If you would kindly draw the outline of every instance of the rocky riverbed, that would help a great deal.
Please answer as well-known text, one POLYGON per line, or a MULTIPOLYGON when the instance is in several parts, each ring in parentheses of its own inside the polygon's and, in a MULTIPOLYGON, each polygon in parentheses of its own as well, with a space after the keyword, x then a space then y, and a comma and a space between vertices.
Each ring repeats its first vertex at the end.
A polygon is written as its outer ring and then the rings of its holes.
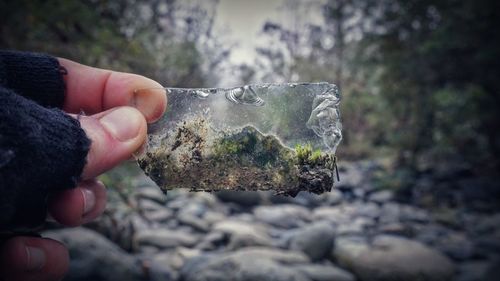
POLYGON ((63 241, 69 248, 72 261, 69 274, 65 280, 182 280, 186 281, 231 280, 314 281, 341 280, 345 281, 364 280, 496 280, 500 262, 500 212, 478 212, 464 208, 429 210, 398 202, 391 190, 376 190, 370 180, 375 164, 366 162, 341 163, 341 181, 332 192, 316 195, 302 192, 295 198, 275 196, 265 192, 190 193, 182 190, 169 192, 166 197, 145 177, 137 177, 132 184, 138 188, 125 201, 110 189, 111 204, 100 220, 83 228, 48 230, 44 235, 63 241))

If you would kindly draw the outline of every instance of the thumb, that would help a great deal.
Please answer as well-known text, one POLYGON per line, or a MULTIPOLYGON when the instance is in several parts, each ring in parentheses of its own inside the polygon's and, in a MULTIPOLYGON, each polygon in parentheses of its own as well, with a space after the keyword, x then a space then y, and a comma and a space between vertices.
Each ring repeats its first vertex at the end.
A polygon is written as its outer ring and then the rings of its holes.
POLYGON ((81 125, 92 142, 90 150, 87 157, 87 163, 82 174, 82 179, 90 179, 112 168, 121 162, 129 158, 136 151, 140 148, 146 139, 147 125, 145 118, 137 109, 130 107, 118 107, 90 116, 80 116, 79 119, 81 125))

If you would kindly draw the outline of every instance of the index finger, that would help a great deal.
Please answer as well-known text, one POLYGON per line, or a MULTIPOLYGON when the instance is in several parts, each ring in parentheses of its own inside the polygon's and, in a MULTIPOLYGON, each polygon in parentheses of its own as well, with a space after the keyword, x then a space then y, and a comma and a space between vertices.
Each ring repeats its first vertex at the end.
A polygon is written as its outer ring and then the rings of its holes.
POLYGON ((66 85, 66 95, 63 109, 68 112, 77 114, 83 112, 90 115, 101 112, 108 109, 120 106, 131 106, 137 108, 145 117, 148 122, 152 122, 160 118, 165 111, 167 100, 166 96, 162 91, 146 90, 135 92, 138 89, 142 89, 161 88, 162 86, 155 81, 139 75, 108 70, 101 69, 87 66, 65 59, 59 58, 59 63, 69 72, 64 77, 66 85))

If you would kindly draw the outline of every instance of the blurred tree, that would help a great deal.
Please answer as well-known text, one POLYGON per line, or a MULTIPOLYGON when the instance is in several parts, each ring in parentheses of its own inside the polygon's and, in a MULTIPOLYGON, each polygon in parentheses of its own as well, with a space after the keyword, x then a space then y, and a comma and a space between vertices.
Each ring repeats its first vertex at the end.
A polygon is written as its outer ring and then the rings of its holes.
POLYGON ((355 156, 376 155, 380 148, 389 147, 398 154, 399 164, 415 170, 426 157, 445 162, 455 158, 490 173, 499 170, 500 134, 496 127, 499 117, 498 108, 499 102, 497 77, 499 73, 499 36, 495 35, 494 26, 498 25, 499 3, 487 0, 469 1, 448 0, 440 1, 400 0, 358 1, 328 0, 322 4, 318 2, 296 3, 292 5, 285 5, 282 9, 293 9, 292 14, 309 14, 309 18, 292 18, 293 24, 277 22, 266 22, 262 32, 281 44, 271 44, 258 50, 262 61, 261 68, 267 68, 271 79, 294 81, 332 81, 342 86, 343 100, 342 106, 345 140, 338 153, 355 156), (319 23, 315 18, 318 9, 322 10, 323 22, 319 23))
POLYGON ((500 101, 498 96, 499 84, 496 80, 499 73, 500 37, 494 35, 493 30, 499 23, 498 13, 500 6, 498 2, 485 0, 471 1, 448 0, 444 1, 406 1, 386 0, 373 12, 382 13, 378 23, 383 32, 373 32, 365 36, 365 43, 378 48, 375 56, 366 57, 382 68, 379 85, 382 93, 391 106, 388 108, 399 122, 389 129, 394 130, 393 141, 402 148, 401 163, 416 167, 418 156, 429 150, 447 151, 459 156, 469 163, 481 169, 492 172, 499 169, 500 134, 496 127, 500 116, 497 109, 500 101))
POLYGON ((58 56, 65 57, 87 64, 124 71, 133 71, 154 78, 165 85, 176 86, 202 86, 208 81, 217 81, 214 69, 229 54, 230 46, 222 47, 212 32, 217 0, 203 2, 205 5, 196 5, 196 1, 154 0, 99 1, 95 0, 73 1, 54 0, 46 1, 21 1, 0 1, 0 47, 14 49, 47 52, 58 56))
POLYGON ((342 107, 344 128, 344 137, 343 144, 338 153, 343 157, 348 156, 360 157, 377 154, 375 147, 386 144, 385 139, 387 132, 384 128, 390 118, 383 108, 386 104, 380 95, 373 74, 378 72, 377 67, 370 67, 357 56, 363 47, 361 40, 374 19, 368 13, 376 5, 371 1, 360 1, 331 0, 323 2, 313 1, 296 3, 292 1, 282 9, 292 9, 283 13, 292 14, 292 23, 267 22, 263 28, 263 33, 269 37, 282 43, 282 48, 277 44, 270 44, 257 50, 261 57, 260 72, 267 67, 268 74, 264 76, 265 80, 282 81, 329 81, 338 85, 341 89, 343 97, 342 107), (295 15, 310 15, 307 17, 300 17, 295 15))

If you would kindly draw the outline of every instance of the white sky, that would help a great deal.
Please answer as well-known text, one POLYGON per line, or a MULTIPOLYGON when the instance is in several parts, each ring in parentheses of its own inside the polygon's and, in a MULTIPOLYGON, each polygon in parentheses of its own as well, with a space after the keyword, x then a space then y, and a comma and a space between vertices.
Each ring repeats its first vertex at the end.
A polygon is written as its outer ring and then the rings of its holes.
POLYGON ((232 41, 238 42, 238 45, 232 50, 230 60, 234 63, 251 63, 255 57, 255 48, 257 45, 258 35, 267 19, 276 19, 279 15, 278 9, 283 0, 255 0, 251 1, 239 0, 220 0, 217 10, 216 22, 215 23, 216 27, 220 32, 224 32, 225 27, 229 29, 229 34, 225 34, 232 41))
POLYGON ((320 24, 322 20, 321 11, 314 4, 322 3, 325 0, 311 0, 307 1, 295 0, 219 0, 215 24, 217 33, 224 36, 223 41, 227 40, 240 43, 232 50, 230 60, 233 63, 237 64, 244 63, 251 64, 256 56, 255 47, 266 43, 265 39, 259 35, 266 20, 292 27, 296 24, 306 22, 320 24), (299 13, 290 11, 290 9, 283 9, 284 6, 297 6, 298 4, 304 8, 299 13))

